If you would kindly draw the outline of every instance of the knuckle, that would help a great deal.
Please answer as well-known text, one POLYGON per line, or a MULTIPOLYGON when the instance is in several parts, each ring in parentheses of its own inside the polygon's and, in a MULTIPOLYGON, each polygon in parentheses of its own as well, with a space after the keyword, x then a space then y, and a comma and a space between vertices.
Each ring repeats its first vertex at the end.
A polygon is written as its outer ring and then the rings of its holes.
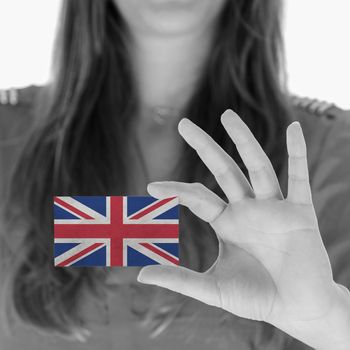
POLYGON ((293 155, 289 155, 290 160, 295 161, 297 162, 302 161, 302 162, 306 160, 306 155, 304 154, 291 154, 293 155))
POLYGON ((229 175, 233 173, 233 168, 232 164, 226 164, 225 166, 218 168, 215 171, 215 177, 220 179, 225 178, 229 175))
POLYGON ((308 182, 309 179, 308 178, 307 174, 303 175, 293 174, 289 174, 289 181, 298 182, 308 182))
POLYGON ((207 196, 208 189, 201 183, 199 182, 194 182, 193 184, 192 182, 193 192, 193 193, 197 199, 195 205, 196 208, 201 208, 203 202, 206 200, 207 196))
POLYGON ((260 162, 256 162, 258 163, 253 164, 250 166, 248 166, 248 169, 250 174, 254 174, 264 172, 266 172, 270 170, 266 163, 260 162))

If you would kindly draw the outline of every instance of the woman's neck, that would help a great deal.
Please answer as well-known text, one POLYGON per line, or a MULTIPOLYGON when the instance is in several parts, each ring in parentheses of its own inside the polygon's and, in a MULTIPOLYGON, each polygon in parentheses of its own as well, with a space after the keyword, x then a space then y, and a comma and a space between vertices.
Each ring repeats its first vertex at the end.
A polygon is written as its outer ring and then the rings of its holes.
POLYGON ((131 48, 131 57, 140 100, 141 107, 165 106, 181 110, 186 104, 194 90, 202 69, 210 50, 214 29, 208 28, 203 32, 193 32, 185 35, 169 37, 152 36, 148 34, 134 33, 134 39, 131 48))

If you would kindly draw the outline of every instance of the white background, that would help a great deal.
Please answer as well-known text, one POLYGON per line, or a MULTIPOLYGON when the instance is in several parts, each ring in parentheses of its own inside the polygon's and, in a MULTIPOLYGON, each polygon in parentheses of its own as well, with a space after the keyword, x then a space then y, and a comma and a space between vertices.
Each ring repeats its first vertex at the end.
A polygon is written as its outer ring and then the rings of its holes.
MULTIPOLYGON (((285 39, 286 45, 288 81, 290 90, 298 95, 311 97, 334 102, 346 109, 350 109, 350 1, 346 0, 285 0, 286 4, 285 13, 285 39)), ((60 0, 0 0, 0 88, 20 87, 32 84, 44 84, 49 77, 51 54, 60 0)))

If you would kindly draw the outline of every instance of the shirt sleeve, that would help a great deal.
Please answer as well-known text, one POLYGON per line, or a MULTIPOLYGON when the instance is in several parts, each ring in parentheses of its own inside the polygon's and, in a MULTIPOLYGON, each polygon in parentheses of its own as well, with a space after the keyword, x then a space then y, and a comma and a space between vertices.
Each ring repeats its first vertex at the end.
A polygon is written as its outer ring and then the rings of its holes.
POLYGON ((350 119, 348 120, 334 120, 326 138, 323 141, 321 155, 314 172, 313 179, 311 184, 313 196, 313 200, 318 219, 321 235, 330 259, 334 280, 350 289, 350 119))

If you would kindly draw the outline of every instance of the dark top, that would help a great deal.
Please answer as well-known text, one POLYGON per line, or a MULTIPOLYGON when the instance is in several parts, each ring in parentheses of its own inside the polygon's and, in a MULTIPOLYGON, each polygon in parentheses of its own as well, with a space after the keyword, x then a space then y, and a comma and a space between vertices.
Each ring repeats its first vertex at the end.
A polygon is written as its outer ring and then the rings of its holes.
MULTIPOLYGON (((214 349, 247 350, 253 348, 254 343, 258 349, 281 350, 304 350, 310 348, 279 330, 273 329, 278 336, 269 341, 269 333, 273 327, 269 325, 262 327, 262 322, 242 319, 222 310, 187 297, 186 306, 173 322, 160 336, 153 339, 147 336, 147 332, 138 325, 134 316, 130 313, 131 301, 130 294, 133 290, 126 287, 120 289, 120 293, 111 294, 108 298, 109 316, 108 322, 104 319, 105 315, 98 303, 90 299, 84 303, 88 328, 92 333, 90 339, 84 344, 69 341, 53 335, 45 336, 20 323, 14 330, 14 336, 7 335, 0 325, 0 338, 1 350, 16 350, 24 348, 28 350, 55 349, 123 349, 188 349, 199 350, 214 349), (266 343, 259 343, 260 332, 267 332, 266 343)), ((293 102, 296 119, 301 123, 307 143, 311 186, 313 193, 313 198, 322 237, 330 258, 335 281, 350 288, 350 125, 350 112, 344 111, 331 104, 327 104, 314 100, 294 98, 293 102)), ((0 156, 1 192, 13 165, 13 161, 23 134, 31 123, 33 116, 33 106, 40 90, 38 86, 31 86, 12 93, 11 101, 2 93, 2 105, 0 99, 0 156)), ((137 299, 141 306, 149 302, 149 297, 156 292, 158 287, 143 285, 141 289, 143 298, 137 299)), ((286 183, 281 183, 281 187, 285 189, 286 183)))

